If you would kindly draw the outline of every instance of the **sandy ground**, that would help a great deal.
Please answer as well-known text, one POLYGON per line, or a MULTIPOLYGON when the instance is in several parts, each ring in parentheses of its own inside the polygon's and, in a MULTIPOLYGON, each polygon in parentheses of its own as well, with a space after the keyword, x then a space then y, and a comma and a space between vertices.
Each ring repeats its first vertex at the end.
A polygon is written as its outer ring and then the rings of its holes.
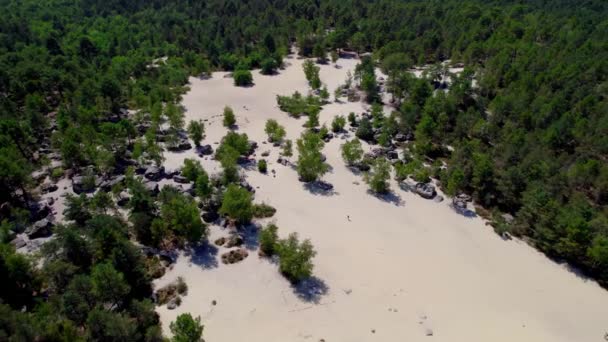
MULTIPOLYGON (((394 195, 382 200, 369 194, 361 177, 345 167, 338 150, 343 139, 334 139, 323 149, 333 170, 323 178, 335 186, 335 193, 330 195, 314 194, 300 183, 294 170, 276 163, 279 149, 265 143, 264 124, 267 119, 274 118, 287 128, 288 138, 296 140, 306 119, 292 119, 276 107, 275 94, 290 94, 296 89, 306 94, 307 85, 301 67, 302 60, 288 59, 290 65, 277 76, 264 76, 254 72, 255 87, 237 89, 223 73, 215 73, 210 80, 191 79, 191 89, 183 98, 187 119, 206 119, 207 136, 204 143, 219 142, 226 131, 221 125, 222 107, 230 104, 236 113, 239 130, 260 143, 257 154, 269 149, 269 171, 274 169, 276 174, 263 175, 254 170, 247 171, 248 181, 257 188, 256 202, 267 202, 278 210, 274 218, 283 237, 294 231, 311 240, 316 250, 314 279, 299 288, 293 288, 279 273, 275 264, 257 256, 255 232, 250 229, 245 235, 250 254, 242 263, 223 265, 218 256, 227 250, 222 247, 206 247, 189 256, 182 255, 174 266, 156 285, 161 286, 182 275, 189 286, 189 292, 178 309, 158 308, 166 334, 170 323, 180 313, 188 312, 201 317, 205 326, 204 336, 207 341, 346 341, 533 341, 568 342, 603 341, 608 327, 608 292, 551 261, 519 240, 503 241, 478 217, 465 217, 454 212, 445 200, 442 204, 426 200, 393 185, 394 195)), ((321 78, 331 92, 357 64, 356 59, 338 60, 340 67, 321 66, 321 78)), ((334 115, 363 111, 362 103, 327 104, 321 114, 321 121, 329 123, 334 115)), ((197 158, 191 150, 184 153, 166 153, 166 168, 180 167, 184 158, 197 158)), ((227 229, 213 226, 210 240, 230 234, 227 229)), ((212 160, 201 160, 210 173, 217 167, 212 160)))

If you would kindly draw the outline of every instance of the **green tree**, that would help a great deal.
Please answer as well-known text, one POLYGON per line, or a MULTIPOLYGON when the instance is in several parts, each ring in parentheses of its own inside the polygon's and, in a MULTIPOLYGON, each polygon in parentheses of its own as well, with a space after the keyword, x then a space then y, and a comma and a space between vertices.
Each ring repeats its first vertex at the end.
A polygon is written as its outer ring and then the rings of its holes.
POLYGON ((286 133, 285 128, 279 124, 276 120, 272 119, 268 119, 266 122, 265 127, 265 133, 268 135, 270 142, 280 142, 285 137, 286 133))
POLYGON ((352 166, 360 162, 362 158, 364 153, 360 140, 355 138, 345 143, 341 147, 341 153, 343 158, 347 164, 347 165, 352 166))
POLYGON ((188 128, 188 132, 190 139, 194 142, 195 146, 199 147, 203 138, 204 140, 205 134, 205 128, 204 123, 200 120, 197 121, 193 120, 189 122, 188 128))
POLYGON ((343 131, 346 123, 346 120, 344 116, 338 115, 339 116, 335 116, 333 120, 331 125, 332 127, 332 131, 336 133, 341 132, 343 131))
POLYGON ((196 342, 203 341, 202 336, 204 327, 201 323, 200 317, 194 318, 188 313, 184 313, 179 315, 174 322, 170 322, 170 329, 173 335, 172 341, 177 342, 196 342))
POLYGON ((253 84, 253 78, 251 72, 248 70, 237 70, 233 72, 234 85, 237 86, 244 87, 249 86, 253 84))
POLYGON ((124 297, 129 293, 130 289, 124 278, 124 275, 116 270, 112 265, 104 263, 105 264, 99 264, 94 267, 91 272, 92 293, 100 302, 109 304, 112 306, 120 305, 124 301, 124 297))
POLYGON ((275 223, 271 223, 259 231, 259 237, 260 249, 265 255, 270 257, 276 253, 278 248, 278 228, 275 223))
POLYGON ((236 118, 234 112, 231 107, 227 106, 225 106, 223 112, 223 123, 224 127, 230 128, 234 126, 236 123, 236 118))
POLYGON ((181 169, 181 174, 191 182, 195 182, 201 173, 206 173, 198 160, 186 158, 184 160, 184 164, 181 169))
POLYGON ((371 121, 366 117, 364 117, 359 121, 359 125, 355 133, 356 137, 362 140, 370 142, 374 140, 374 133, 371 121))
POLYGON ((287 239, 282 240, 278 243, 277 250, 279 257, 279 269, 290 281, 296 283, 305 279, 311 276, 314 266, 311 259, 317 254, 309 240, 304 240, 300 244, 297 233, 291 233, 287 239))
POLYGON ((321 150, 323 148, 324 144, 319 135, 312 132, 305 132, 297 142, 298 153, 297 170, 301 180, 305 182, 315 181, 328 171, 329 167, 323 160, 321 150))
POLYGON ((384 158, 377 158, 372 165, 371 169, 365 176, 365 180, 368 184, 370 188, 374 193, 383 194, 388 192, 390 188, 389 180, 390 176, 390 163, 384 158))
POLYGON ((201 173, 197 176, 195 183, 195 189, 196 195, 200 197, 202 199, 207 199, 212 194, 213 190, 209 177, 206 171, 203 169, 201 173))
POLYGON ((282 148, 281 155, 288 158, 292 156, 293 154, 293 150, 292 145, 293 145, 291 140, 286 140, 283 144, 282 148))

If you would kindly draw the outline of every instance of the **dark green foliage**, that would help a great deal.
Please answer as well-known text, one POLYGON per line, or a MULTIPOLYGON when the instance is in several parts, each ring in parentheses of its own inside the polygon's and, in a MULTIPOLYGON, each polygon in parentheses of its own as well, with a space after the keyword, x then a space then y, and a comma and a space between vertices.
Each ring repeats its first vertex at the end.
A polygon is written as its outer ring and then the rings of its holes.
MULTIPOLYGON (((48 140, 61 155, 64 169, 93 166, 97 175, 112 173, 133 143, 133 159, 163 163, 162 146, 156 141, 161 123, 169 123, 169 144, 174 142, 177 131, 183 127, 183 114, 177 106, 189 77, 216 69, 237 70, 247 81, 250 68, 270 69, 269 58, 279 63, 294 39, 301 55, 321 57, 327 51, 349 48, 359 52, 370 51, 388 77, 386 85, 398 109, 397 129, 401 134, 415 133, 410 149, 419 157, 446 160, 448 169, 438 173, 447 193, 468 192, 484 206, 513 214, 516 220, 507 228, 515 234, 526 236, 544 252, 572 263, 598 278, 605 285, 608 281, 606 206, 608 199, 606 69, 606 3, 601 1, 499 2, 460 1, 416 2, 390 0, 349 3, 337 0, 261 4, 256 1, 234 3, 214 0, 202 2, 70 2, 36 7, 29 1, 9 1, 1 15, 0 59, 0 202, 15 208, 7 217, 11 227, 23 227, 29 220, 18 212, 28 202, 33 187, 30 172, 45 163, 35 149, 48 140), (437 63, 449 59, 467 66, 459 76, 452 75, 448 93, 433 90, 446 68, 437 63), (416 79, 406 69, 412 65, 431 64, 426 78, 416 79), (152 125, 141 138, 135 128, 140 121, 152 125), (127 108, 140 111, 134 118, 115 115, 127 108), (51 138, 47 129, 57 123, 51 138)), ((86 339, 139 341, 158 335, 158 325, 134 327, 142 323, 130 309, 140 284, 122 267, 131 253, 125 246, 127 227, 119 220, 91 219, 111 209, 101 195, 95 205, 79 199, 70 214, 76 224, 57 228, 55 238, 49 243, 48 270, 2 274, 4 295, 0 309, 0 340, 9 335, 20 341, 82 340, 86 339), (86 285, 92 267, 109 262, 124 276, 131 290, 118 312, 110 312, 85 294, 93 292, 86 285), (35 282, 60 265, 66 270, 44 281, 54 287, 45 298, 35 282), (28 275, 15 291, 11 276, 28 275), (65 282, 69 284, 64 294, 59 290, 65 282), (99 232, 87 227, 89 219, 99 232)), ((157 218, 158 206, 139 181, 129 181, 131 230, 139 241, 148 243, 166 227, 157 218)), ((280 108, 294 115, 307 115, 321 106, 318 98, 278 98, 280 108)), ((370 102, 378 101, 371 57, 362 61, 356 80, 370 102)), ((245 153, 234 147, 220 154, 226 183, 239 179, 235 159, 245 153)), ((423 167, 397 172, 423 181, 431 173, 423 167)), ((374 137, 370 121, 358 136, 369 141, 374 137)), ((308 80, 314 89, 323 86, 314 73, 308 80)), ((383 139, 391 134, 382 123, 383 139)), ((3 250, 2 257, 12 259, 12 254, 3 250)), ((9 228, 3 228, 3 240, 7 239, 9 228)))
POLYGON ((201 241, 202 238, 206 237, 207 232, 205 224, 201 220, 200 213, 195 201, 190 197, 185 196, 172 187, 165 186, 159 196, 161 202, 160 213, 160 218, 156 220, 152 224, 157 233, 154 239, 158 244, 164 240, 175 238, 180 242, 186 241, 195 244, 201 241))
POLYGON ((272 58, 265 58, 261 63, 261 73, 265 75, 271 75, 275 73, 276 73, 277 67, 277 62, 272 58))

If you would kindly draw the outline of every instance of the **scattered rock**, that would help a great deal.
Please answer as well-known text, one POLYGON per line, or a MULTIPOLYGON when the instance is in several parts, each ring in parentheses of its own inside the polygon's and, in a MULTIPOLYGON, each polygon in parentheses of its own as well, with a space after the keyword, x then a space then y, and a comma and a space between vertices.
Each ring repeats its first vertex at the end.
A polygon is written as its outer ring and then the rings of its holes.
POLYGON ((58 187, 56 184, 48 183, 43 183, 41 187, 41 192, 44 194, 56 191, 57 189, 58 191, 58 187))
POLYGON ((393 160, 398 159, 398 152, 396 151, 388 151, 386 155, 389 160, 393 160))
POLYGON ((439 195, 437 196, 433 199, 433 200, 438 203, 443 202, 444 198, 443 196, 439 195))
POLYGON ((216 300, 212 300, 211 304, 214 306, 217 305, 217 301, 216 300))
POLYGON ((282 165, 287 166, 289 164, 288 160, 282 157, 280 157, 277 159, 277 163, 281 164, 282 165))
POLYGON ((268 157, 270 153, 271 152, 267 150, 261 153, 262 158, 263 157, 268 157))
POLYGON ((458 197, 454 197, 452 201, 452 207, 458 212, 462 214, 466 212, 467 208, 467 202, 457 196, 458 197))
POLYGON ((102 189, 105 191, 109 191, 116 185, 121 183, 125 180, 125 176, 123 175, 119 175, 111 179, 101 182, 100 187, 102 189))
POLYGON ((196 148, 196 152, 200 155, 209 155, 213 154, 213 150, 212 146, 207 144, 207 145, 200 146, 196 148))
POLYGON ((223 246, 226 242, 227 239, 225 237, 221 237, 217 239, 213 242, 218 246, 223 246))

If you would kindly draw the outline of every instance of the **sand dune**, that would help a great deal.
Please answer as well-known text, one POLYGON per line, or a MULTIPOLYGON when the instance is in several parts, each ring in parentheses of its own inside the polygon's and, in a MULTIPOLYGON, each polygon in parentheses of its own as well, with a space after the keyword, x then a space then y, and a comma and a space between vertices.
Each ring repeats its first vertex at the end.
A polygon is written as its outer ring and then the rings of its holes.
MULTIPOLYGON (((333 170, 323 178, 335 186, 335 193, 330 195, 314 194, 300 183, 294 170, 276 163, 279 150, 268 144, 260 144, 257 154, 269 149, 269 170, 274 169, 277 175, 262 175, 255 170, 247 171, 248 181, 257 188, 256 202, 266 202, 277 208, 276 220, 281 237, 295 231, 312 242, 318 253, 315 259, 315 279, 295 290, 278 272, 276 265, 257 256, 255 232, 248 232, 249 257, 239 264, 225 265, 218 260, 224 247, 207 247, 190 256, 182 255, 173 269, 156 283, 160 286, 183 275, 190 289, 181 306, 172 311, 163 306, 158 309, 167 333, 169 322, 184 311, 203 317, 206 341, 361 341, 582 341, 603 341, 608 327, 608 292, 551 261, 519 240, 503 241, 478 217, 465 217, 454 212, 446 202, 427 201, 392 184, 394 196, 382 199, 369 195, 361 177, 345 167, 338 150, 343 140, 337 138, 327 144, 324 151, 333 170)), ((292 64, 276 76, 254 75, 255 87, 237 89, 223 73, 215 73, 210 80, 191 79, 191 89, 183 98, 187 120, 208 119, 206 143, 219 142, 226 131, 221 125, 221 109, 228 104, 236 111, 239 130, 260 143, 265 140, 264 123, 272 117, 286 127, 288 138, 295 140, 301 132, 304 121, 290 118, 276 107, 275 94, 290 94, 297 89, 304 94, 308 89, 299 59, 287 59, 292 64)), ((321 66, 321 78, 331 92, 358 63, 353 59, 341 59, 339 70, 331 65, 321 66)), ((362 103, 333 103, 325 106, 321 114, 321 122, 330 122, 333 115, 364 111, 362 103)), ((166 168, 179 168, 184 158, 197 158, 191 150, 185 153, 166 153, 166 168)), ((227 229, 213 226, 210 240, 228 235, 227 229)), ((204 159, 203 164, 210 171, 218 169, 214 161, 204 159)))

